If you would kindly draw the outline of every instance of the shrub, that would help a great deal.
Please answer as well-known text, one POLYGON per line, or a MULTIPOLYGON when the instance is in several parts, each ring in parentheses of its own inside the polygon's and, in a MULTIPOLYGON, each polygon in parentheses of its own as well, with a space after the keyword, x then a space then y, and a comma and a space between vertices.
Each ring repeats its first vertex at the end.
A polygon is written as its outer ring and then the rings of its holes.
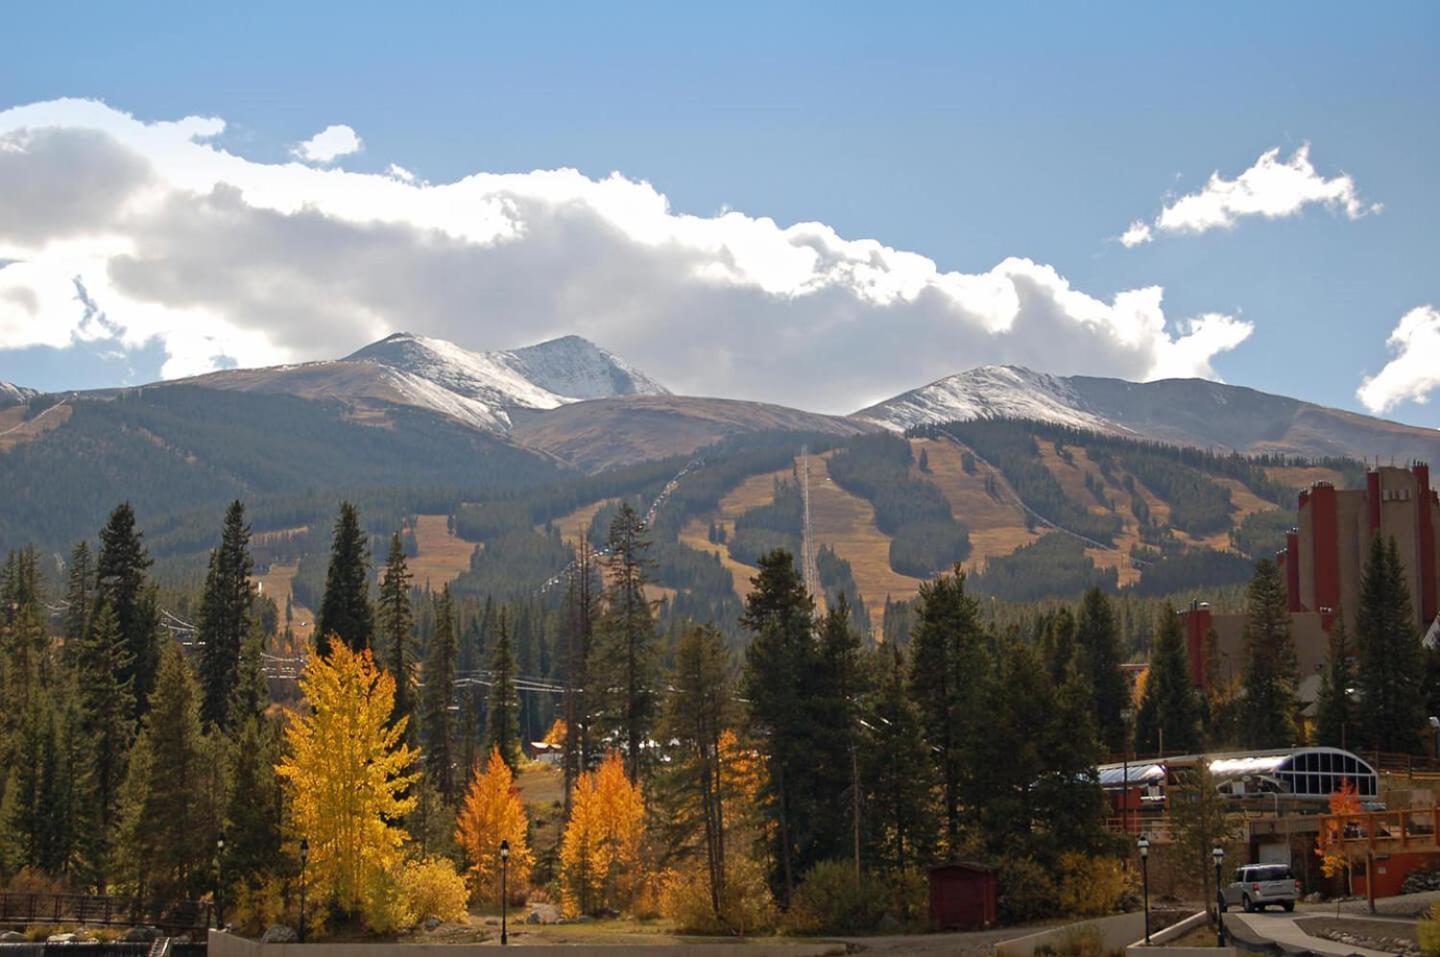
POLYGON ((1066 853, 1060 857, 1061 883, 1059 896, 1061 909, 1066 913, 1084 917, 1099 917, 1116 911, 1126 890, 1124 871, 1119 861, 1110 857, 1093 857, 1079 853, 1066 853))
POLYGON ((1103 933, 1094 925, 1081 925, 1074 927, 1066 928, 1055 943, 1046 949, 1057 957, 1106 957, 1103 933))
POLYGON ((234 926, 244 932, 259 934, 271 925, 288 923, 283 891, 283 880, 279 877, 272 875, 255 884, 244 882, 235 889, 233 906, 226 916, 234 926))
POLYGON ((459 874, 451 861, 442 857, 429 857, 422 860, 407 861, 402 872, 401 883, 409 908, 418 920, 433 916, 445 921, 463 920, 467 914, 467 890, 464 878, 459 874))
POLYGON ((860 881, 856 881, 853 864, 845 860, 822 861, 810 870, 797 890, 786 921, 787 929, 800 933, 843 933, 872 930, 885 913, 884 888, 870 875, 862 874, 860 881))
POLYGON ((419 919, 409 905, 409 900, 398 875, 386 870, 364 885, 363 917, 366 927, 375 934, 388 935, 414 927, 419 919))
POLYGON ((1440 902, 1431 906, 1418 923, 1417 928, 1417 933, 1422 953, 1426 957, 1440 957, 1440 902))
POLYGON ((708 879, 673 870, 667 872, 662 881, 659 902, 660 914, 675 922, 679 930, 687 933, 744 935, 773 927, 775 919, 775 912, 765 880, 763 867, 751 857, 731 855, 726 862, 727 878, 721 905, 721 915, 717 917, 712 905, 708 879))
POLYGON ((998 907, 1000 919, 1007 923, 1021 923, 1052 915, 1058 906, 1058 891, 1054 877, 1049 869, 1029 856, 1007 859, 998 869, 998 907))

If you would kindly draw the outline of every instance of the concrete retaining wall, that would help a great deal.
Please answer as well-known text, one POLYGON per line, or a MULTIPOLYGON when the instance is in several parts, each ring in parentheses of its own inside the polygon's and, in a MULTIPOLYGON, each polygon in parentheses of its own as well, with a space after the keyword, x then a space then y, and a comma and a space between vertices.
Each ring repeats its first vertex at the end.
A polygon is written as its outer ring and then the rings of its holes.
MULTIPOLYGON (((495 940, 486 944, 436 945, 392 943, 351 943, 264 944, 226 933, 211 931, 208 938, 208 957, 361 957, 415 957, 418 950, 442 954, 446 957, 481 957, 494 953, 495 940)), ((532 945, 527 942, 523 951, 526 957, 613 957, 651 951, 679 957, 828 957, 845 953, 845 945, 832 943, 745 942, 710 942, 639 948, 631 944, 581 945, 532 945)))
POLYGON ((1035 934, 998 943, 995 946, 996 957, 1032 957, 1036 948, 1045 944, 1056 946, 1068 932, 1081 927, 1093 927, 1099 930, 1103 937, 1103 950, 1107 953, 1123 950, 1138 938, 1143 938, 1145 918, 1143 912, 1136 912, 1055 927, 1035 934))

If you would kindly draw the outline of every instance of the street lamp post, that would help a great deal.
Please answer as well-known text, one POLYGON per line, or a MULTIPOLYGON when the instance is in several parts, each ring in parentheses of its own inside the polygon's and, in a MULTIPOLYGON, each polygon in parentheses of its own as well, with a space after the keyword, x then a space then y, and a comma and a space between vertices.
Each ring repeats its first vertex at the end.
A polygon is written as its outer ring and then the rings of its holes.
POLYGON ((1142 881, 1144 912, 1144 919, 1145 941, 1146 945, 1150 945, 1151 941, 1149 900, 1148 895, 1148 855, 1150 844, 1147 836, 1142 834, 1137 842, 1137 846, 1142 866, 1142 881))
POLYGON ((1135 708, 1127 707, 1121 710, 1121 716, 1124 728, 1122 750, 1122 787, 1121 791, 1122 801, 1121 809, 1122 829, 1125 833, 1129 834, 1129 808, 1130 802, 1129 759, 1132 723, 1135 716, 1135 708))
POLYGON ((223 856, 225 844, 225 834, 223 829, 218 832, 216 839, 216 881, 215 894, 216 930, 223 930, 224 926, 223 913, 223 856))
POLYGON ((302 837, 299 846, 299 855, 301 871, 300 876, 301 880, 300 887, 300 908, 298 938, 300 943, 304 943, 306 938, 306 909, 307 869, 309 849, 308 837, 302 837))
POLYGON ((1222 872, 1222 865, 1225 854, 1223 848, 1216 846, 1212 850, 1215 872, 1216 906, 1217 947, 1226 947, 1225 940, 1223 896, 1223 892, 1221 888, 1222 872))
POLYGON ((501 840, 500 849, 501 871, 501 891, 502 923, 501 946, 508 945, 507 909, 508 905, 507 880, 507 867, 510 848, 507 840, 501 840))
POLYGON ((1433 757, 1440 761, 1440 716, 1430 716, 1428 720, 1434 735, 1433 757))

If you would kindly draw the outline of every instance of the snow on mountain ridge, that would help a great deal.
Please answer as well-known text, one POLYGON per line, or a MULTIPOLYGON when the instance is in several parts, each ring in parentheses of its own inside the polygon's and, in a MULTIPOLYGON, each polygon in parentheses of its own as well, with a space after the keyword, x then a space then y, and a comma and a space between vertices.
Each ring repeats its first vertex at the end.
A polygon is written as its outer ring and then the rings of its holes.
POLYGON ((35 390, 18 386, 8 382, 0 381, 0 407, 24 403, 41 394, 35 390))
POLYGON ((852 417, 900 432, 915 426, 961 420, 1000 418, 1027 418, 1104 432, 1126 431, 1090 409, 1066 380, 1018 366, 987 365, 949 376, 854 413, 852 417))
POLYGON ((392 381, 397 391, 413 404, 428 407, 481 427, 508 431, 511 424, 507 409, 549 410, 581 400, 631 394, 666 395, 668 391, 619 358, 578 336, 570 336, 511 351, 475 352, 448 341, 401 332, 367 346, 350 355, 346 360, 370 363, 397 374, 392 381))

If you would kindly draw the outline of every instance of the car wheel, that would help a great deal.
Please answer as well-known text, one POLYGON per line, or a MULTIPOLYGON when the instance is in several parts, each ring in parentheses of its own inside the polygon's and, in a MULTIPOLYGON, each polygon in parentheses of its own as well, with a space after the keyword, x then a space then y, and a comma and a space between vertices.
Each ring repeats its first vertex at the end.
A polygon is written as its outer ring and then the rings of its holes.
POLYGON ((1257 909, 1247 894, 1242 900, 1243 908, 1246 913, 1254 913, 1257 909))
POLYGON ((1295 901, 1287 901, 1282 903, 1283 909, 1287 912, 1293 912, 1295 908, 1295 901))

